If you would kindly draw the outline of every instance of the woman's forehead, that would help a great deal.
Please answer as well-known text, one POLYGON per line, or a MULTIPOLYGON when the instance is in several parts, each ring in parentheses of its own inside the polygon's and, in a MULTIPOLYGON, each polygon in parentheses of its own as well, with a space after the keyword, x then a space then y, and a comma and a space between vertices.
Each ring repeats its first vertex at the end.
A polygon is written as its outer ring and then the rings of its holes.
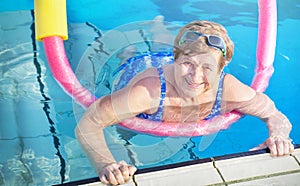
POLYGON ((217 62, 217 58, 216 54, 215 54, 211 52, 204 52, 206 53, 191 54, 193 55, 189 54, 184 54, 179 58, 182 60, 188 60, 196 62, 202 62, 209 61, 210 63, 214 61, 216 64, 217 62))

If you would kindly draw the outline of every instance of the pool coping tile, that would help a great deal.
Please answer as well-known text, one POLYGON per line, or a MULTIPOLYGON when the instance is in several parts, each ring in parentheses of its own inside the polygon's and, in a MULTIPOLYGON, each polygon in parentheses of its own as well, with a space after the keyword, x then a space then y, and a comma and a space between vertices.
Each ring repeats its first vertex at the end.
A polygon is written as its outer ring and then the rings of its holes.
MULTIPOLYGON (((290 174, 300 172, 300 168, 298 163, 293 156, 277 157, 272 157, 268 154, 259 154, 255 155, 235 158, 231 159, 221 160, 214 161, 216 167, 226 182, 231 182, 239 180, 256 179, 261 179, 265 177, 271 176, 275 176, 283 174, 290 174)), ((300 149, 299 149, 294 152, 299 153, 300 149)))
MULTIPOLYGON (((87 184, 83 184, 81 185, 83 186, 107 186, 107 185, 102 183, 100 181, 96 182, 87 184)), ((136 185, 133 181, 133 180, 130 181, 124 184, 121 185, 123 186, 136 186, 136 185)), ((78 185, 78 186, 82 186, 80 185, 78 185)))
POLYGON ((281 175, 271 177, 267 177, 260 179, 255 179, 242 182, 242 181, 234 183, 235 182, 227 183, 231 186, 247 186, 251 185, 253 186, 258 185, 262 185, 285 186, 299 186, 300 182, 300 172, 297 172, 297 173, 281 175))
POLYGON ((202 185, 219 184, 223 185, 223 181, 216 169, 214 167, 212 162, 206 162, 208 163, 196 164, 187 166, 168 169, 158 171, 141 173, 135 175, 135 182, 139 185, 147 186, 154 185, 162 185, 167 186, 182 185, 197 186, 202 185))

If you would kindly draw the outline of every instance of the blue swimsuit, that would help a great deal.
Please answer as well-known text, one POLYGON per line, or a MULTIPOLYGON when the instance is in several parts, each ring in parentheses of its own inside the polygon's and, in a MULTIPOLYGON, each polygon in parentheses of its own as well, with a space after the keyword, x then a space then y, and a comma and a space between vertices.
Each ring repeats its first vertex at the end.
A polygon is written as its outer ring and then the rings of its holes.
MULTIPOLYGON (((161 122, 162 120, 164 103, 166 94, 166 81, 163 72, 162 67, 157 67, 158 73, 160 78, 161 86, 161 92, 159 108, 158 108, 157 112, 156 112, 152 114, 141 113, 136 116, 143 119, 153 120, 151 121, 157 121, 161 122)), ((222 72, 220 79, 217 93, 215 102, 210 113, 204 120, 208 120, 212 118, 221 114, 221 103, 222 95, 223 81, 226 73, 222 72)))
MULTIPOLYGON (((164 104, 166 93, 166 82, 163 71, 162 66, 165 65, 174 63, 174 57, 172 52, 152 52, 150 53, 145 53, 141 55, 130 58, 127 61, 127 63, 124 63, 113 72, 113 76, 117 75, 117 74, 121 73, 119 80, 114 85, 115 90, 118 90, 127 85, 130 80, 137 74, 148 68, 149 66, 157 68, 161 84, 161 93, 159 107, 156 113, 151 114, 141 113, 136 116, 143 119, 148 119, 153 121, 157 121, 161 122, 163 113, 164 104)), ((220 115, 221 111, 221 103, 222 95, 223 81, 225 74, 223 71, 220 78, 216 99, 214 104, 210 113, 204 120, 208 120, 218 115, 220 115)))

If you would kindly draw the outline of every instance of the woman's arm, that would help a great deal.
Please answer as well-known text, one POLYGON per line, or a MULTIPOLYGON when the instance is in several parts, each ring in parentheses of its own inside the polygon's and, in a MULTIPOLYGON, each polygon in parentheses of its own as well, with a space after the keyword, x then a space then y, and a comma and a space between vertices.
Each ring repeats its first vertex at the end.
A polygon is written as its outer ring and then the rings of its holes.
POLYGON ((124 183, 129 180, 130 176, 132 176, 136 170, 136 168, 132 166, 128 165, 124 162, 117 163, 108 148, 105 139, 103 130, 105 127, 118 122, 116 117, 113 117, 114 114, 110 111, 109 104, 107 100, 110 97, 105 97, 98 100, 92 105, 89 108, 78 124, 76 128, 76 137, 80 143, 81 147, 93 166, 100 179, 102 183, 107 184, 115 184, 115 185, 124 183), (106 115, 99 113, 107 113, 106 115))
POLYGON ((269 132, 269 138, 262 144, 251 150, 259 149, 267 147, 269 148, 272 156, 278 156, 287 155, 292 152, 294 148, 289 137, 290 132, 292 128, 291 124, 285 115, 278 111, 273 102, 269 97, 264 94, 260 93, 256 93, 256 95, 251 100, 247 101, 240 105, 236 110, 242 113, 251 115, 256 116, 262 119, 267 125, 269 132))
MULTIPOLYGON (((103 117, 100 113, 104 113, 105 111, 110 109, 108 108, 104 108, 102 105, 108 101, 104 101, 110 98, 108 97, 103 97, 90 106, 77 125, 75 132, 77 138, 80 143, 81 147, 94 167, 98 174, 102 169, 102 168, 108 164, 116 162, 109 150, 106 144, 103 129, 107 126, 112 125, 115 119, 112 116, 111 123, 104 118, 109 118, 111 114, 107 113, 107 117, 103 117)), ((108 107, 108 105, 105 106, 108 107)))
POLYGON ((77 138, 80 143, 83 150, 94 167, 102 182, 108 184, 121 184, 127 181, 131 175, 133 175, 137 168, 128 165, 123 161, 117 163, 107 146, 103 132, 103 129, 108 126, 118 123, 123 120, 133 117, 137 114, 145 111, 151 109, 155 102, 150 94, 154 95, 148 90, 154 91, 155 87, 151 89, 148 87, 152 84, 148 81, 155 82, 145 77, 143 80, 137 81, 132 85, 126 87, 109 95, 99 99, 90 106, 78 124, 75 131, 77 138))
POLYGON ((269 138, 262 144, 255 149, 263 148, 267 147, 271 150, 271 155, 276 156, 280 156, 290 154, 294 148, 289 137, 292 126, 287 117, 283 114, 276 108, 274 103, 269 97, 262 93, 255 92, 251 87, 245 85, 236 79, 231 75, 227 80, 227 90, 225 90, 227 95, 225 99, 227 99, 226 104, 226 111, 234 110, 240 112, 244 114, 255 116, 263 120, 267 125, 269 132, 269 138))

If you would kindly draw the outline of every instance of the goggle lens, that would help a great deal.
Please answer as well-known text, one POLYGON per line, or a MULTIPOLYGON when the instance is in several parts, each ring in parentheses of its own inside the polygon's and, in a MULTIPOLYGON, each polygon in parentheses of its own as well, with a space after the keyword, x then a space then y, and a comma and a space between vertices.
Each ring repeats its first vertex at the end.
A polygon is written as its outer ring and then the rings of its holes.
POLYGON ((226 57, 226 47, 225 43, 222 38, 219 37, 214 35, 208 35, 193 31, 186 31, 182 36, 178 44, 179 44, 179 46, 185 43, 191 43, 195 41, 200 37, 203 36, 207 38, 207 44, 208 46, 216 48, 222 51, 223 56, 226 57))

